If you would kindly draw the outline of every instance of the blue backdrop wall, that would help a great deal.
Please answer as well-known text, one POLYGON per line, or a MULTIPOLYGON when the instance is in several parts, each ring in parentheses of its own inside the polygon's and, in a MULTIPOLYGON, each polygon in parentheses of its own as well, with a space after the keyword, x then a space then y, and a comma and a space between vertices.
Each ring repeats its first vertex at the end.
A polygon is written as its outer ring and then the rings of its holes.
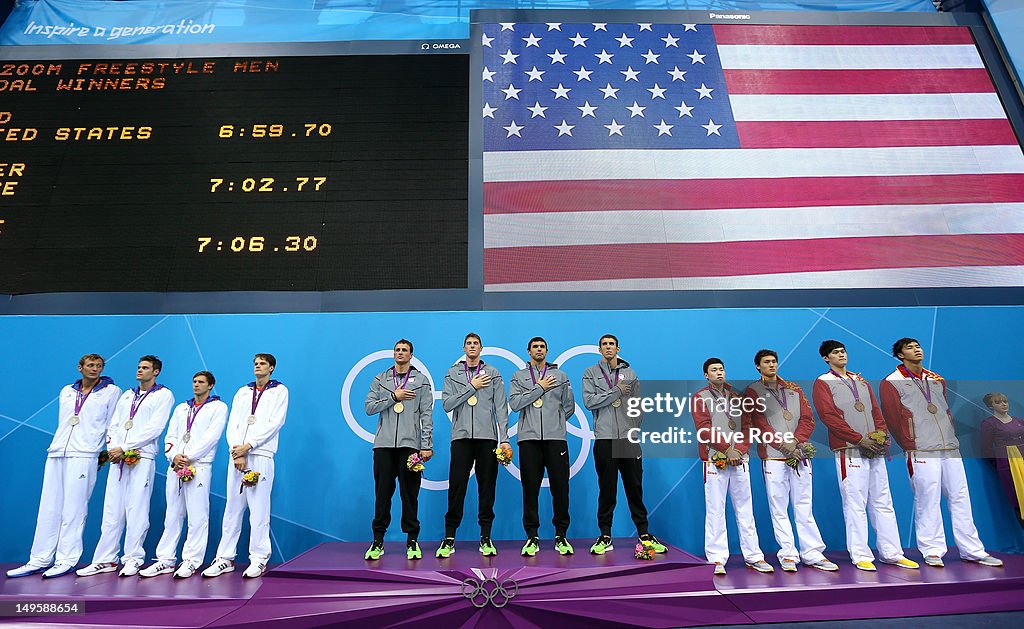
MULTIPOLYGON (((325 540, 369 540, 372 514, 371 449, 365 438, 376 422, 361 407, 372 376, 389 365, 391 344, 402 335, 415 341, 415 357, 436 383, 460 355, 464 334, 471 330, 483 335, 488 360, 508 376, 525 356, 525 342, 536 333, 547 337, 552 359, 562 363, 577 390, 583 370, 597 360, 594 344, 606 330, 618 334, 623 355, 645 379, 701 379, 701 361, 713 354, 725 359, 731 380, 742 384, 756 376, 751 359, 757 348, 768 347, 778 350, 784 378, 812 379, 822 372, 816 346, 825 338, 841 338, 851 351, 851 367, 875 382, 894 368, 888 349, 895 338, 914 335, 926 345, 926 364, 951 379, 1018 379, 1024 365, 1024 338, 1019 333, 1024 316, 1023 307, 944 307, 922 308, 531 312, 467 312, 164 316, 44 316, 0 317, 6 364, 0 384, 0 457, 5 463, 0 505, 4 518, 0 562, 26 559, 38 504, 44 453, 56 423, 55 397, 60 387, 76 378, 77 357, 91 351, 108 357, 107 372, 122 387, 132 386, 137 357, 154 352, 166 362, 160 379, 182 401, 190 395, 190 376, 199 369, 212 369, 224 398, 251 379, 251 354, 266 350, 278 356, 277 377, 291 388, 291 406, 278 457, 272 524, 275 562, 285 560, 325 540)), ((644 490, 655 534, 698 555, 703 551, 702 474, 694 459, 648 459, 644 490)), ((1014 520, 994 473, 983 460, 966 460, 977 525, 990 550, 1024 551, 1024 536, 1014 520)), ((570 442, 573 459, 571 537, 596 537, 596 477, 588 451, 590 413, 578 412, 570 442)), ((429 481, 419 500, 424 540, 437 540, 442 536, 450 425, 438 403, 435 408, 437 455, 424 474, 429 481)), ((830 549, 845 548, 834 462, 824 458, 815 460, 815 512, 830 549)), ((521 539, 521 493, 511 468, 500 472, 494 537, 521 539)), ((894 457, 888 468, 904 544, 913 548, 912 497, 903 460, 894 457)), ((226 446, 222 442, 215 465, 211 550, 217 541, 225 494, 226 446)), ((765 552, 775 552, 759 463, 754 460, 755 512, 765 552)), ((165 462, 159 462, 147 550, 152 553, 162 528, 165 462)), ((107 472, 102 471, 90 507, 83 560, 88 560, 98 538, 103 485, 107 472)), ((953 407, 966 422, 987 416, 977 399, 957 399, 953 407)), ((471 485, 461 538, 475 538, 475 482, 471 485)), ((633 534, 624 499, 620 500, 613 534, 633 534)), ((542 535, 553 536, 546 490, 542 497, 542 535)), ((1024 399, 1011 393, 1015 411, 1023 410, 1024 399)), ((388 539, 404 539, 395 522, 388 539)))

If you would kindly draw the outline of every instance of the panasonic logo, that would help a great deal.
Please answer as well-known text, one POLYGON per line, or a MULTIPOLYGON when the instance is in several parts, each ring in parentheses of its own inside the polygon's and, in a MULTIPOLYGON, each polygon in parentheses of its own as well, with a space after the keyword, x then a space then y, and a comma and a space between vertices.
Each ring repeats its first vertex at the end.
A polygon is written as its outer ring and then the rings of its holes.
POLYGON ((748 14, 725 14, 709 13, 709 17, 712 19, 739 20, 750 20, 752 15, 748 14))

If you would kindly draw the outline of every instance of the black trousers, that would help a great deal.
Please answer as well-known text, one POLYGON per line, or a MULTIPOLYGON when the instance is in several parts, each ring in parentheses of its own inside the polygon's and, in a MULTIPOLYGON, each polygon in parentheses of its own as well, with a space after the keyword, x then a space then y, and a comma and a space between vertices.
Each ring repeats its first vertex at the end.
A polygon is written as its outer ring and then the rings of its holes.
POLYGON ((397 479, 402 506, 401 527, 406 534, 409 540, 417 539, 420 529, 418 517, 418 495, 421 483, 421 474, 408 469, 407 460, 410 455, 418 451, 412 448, 374 448, 373 453, 373 469, 375 485, 375 513, 372 526, 374 540, 383 540, 391 521, 391 501, 394 494, 397 479))
POLYGON ((521 482, 523 493, 523 524, 527 537, 537 537, 539 528, 538 497, 546 469, 549 480, 552 498, 553 516, 552 520, 556 536, 565 536, 570 523, 569 504, 569 478, 570 466, 567 443, 563 440, 530 440, 519 442, 521 482))
POLYGON ((478 520, 481 536, 490 536, 494 516, 495 489, 499 463, 495 455, 498 441, 483 439, 458 439, 451 442, 451 450, 448 497, 448 510, 445 516, 445 537, 454 537, 463 518, 465 498, 471 469, 475 466, 478 486, 478 520))
POLYGON ((618 479, 620 474, 632 519, 637 529, 638 535, 648 534, 648 513, 643 501, 643 466, 638 444, 632 444, 625 440, 597 439, 594 443, 594 458, 599 488, 597 519, 601 535, 611 535, 613 516, 617 500, 618 479))

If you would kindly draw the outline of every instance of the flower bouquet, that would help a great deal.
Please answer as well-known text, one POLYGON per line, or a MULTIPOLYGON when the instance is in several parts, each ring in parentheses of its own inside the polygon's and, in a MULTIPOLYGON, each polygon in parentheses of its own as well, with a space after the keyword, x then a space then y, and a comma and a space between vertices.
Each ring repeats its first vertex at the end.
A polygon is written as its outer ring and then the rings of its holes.
POLYGON ((239 492, 240 494, 247 487, 253 487, 257 485, 260 479, 260 473, 254 470, 247 469, 242 472, 242 477, 239 492))
POLYGON ((807 464, 807 460, 813 457, 816 452, 815 446, 809 442, 805 442, 797 445, 793 456, 788 457, 785 462, 787 466, 791 467, 799 473, 799 467, 801 463, 807 464))
POLYGON ((422 472, 425 468, 425 459, 417 452, 415 452, 409 456, 407 460, 407 467, 410 471, 417 472, 422 472))
POLYGON ((728 460, 725 454, 721 452, 716 452, 711 456, 711 461, 717 469, 723 469, 727 466, 728 460))
POLYGON ((506 445, 505 446, 496 448, 495 453, 498 462, 503 466, 508 466, 513 460, 513 452, 510 446, 506 445))
MULTIPOLYGON (((889 450, 892 442, 891 437, 883 430, 877 430, 867 434, 867 437, 879 445, 883 446, 883 455, 888 459, 890 458, 890 454, 889 450)), ((873 458, 880 455, 867 450, 862 449, 861 454, 866 458, 873 458)))
POLYGON ((131 449, 124 452, 123 459, 124 464, 130 466, 137 464, 141 459, 141 455, 139 450, 135 449, 131 449))
POLYGON ((655 558, 656 552, 653 541, 648 540, 639 540, 635 547, 635 558, 643 560, 652 560, 655 558))
POLYGON ((193 465, 179 467, 175 472, 179 481, 182 483, 186 483, 191 481, 195 478, 196 470, 193 465))
POLYGON ((99 453, 97 461, 98 463, 98 470, 102 468, 106 464, 108 463, 110 459, 108 450, 104 450, 99 453))

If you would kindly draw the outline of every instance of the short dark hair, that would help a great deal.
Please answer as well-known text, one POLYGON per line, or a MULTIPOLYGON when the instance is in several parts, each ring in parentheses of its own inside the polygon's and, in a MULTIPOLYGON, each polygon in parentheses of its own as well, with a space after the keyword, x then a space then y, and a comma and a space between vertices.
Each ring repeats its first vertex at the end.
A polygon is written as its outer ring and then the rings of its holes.
POLYGON ((724 362, 722 359, 715 357, 710 357, 704 362, 703 367, 703 373, 707 373, 710 366, 714 364, 722 364, 724 369, 724 362))
POLYGON ((818 349, 821 357, 826 357, 833 351, 840 348, 845 349, 845 345, 842 343, 836 340, 829 339, 822 342, 818 349))
POLYGON ((261 358, 267 361, 267 362, 272 368, 276 368, 276 358, 272 354, 266 353, 256 353, 253 360, 261 358))
POLYGON ((202 370, 197 372, 193 376, 193 380, 199 376, 203 376, 206 380, 208 384, 212 387, 217 383, 215 378, 211 372, 206 370, 202 370))
POLYGON ((755 354, 754 358, 754 362, 755 366, 759 366, 762 359, 767 356, 773 356, 778 362, 778 354, 774 350, 766 349, 761 349, 755 354))
POLYGON ((157 357, 153 355, 145 355, 140 357, 138 362, 148 362, 151 364, 155 371, 162 371, 162 361, 157 357))
POLYGON ((600 345, 603 340, 607 338, 609 338, 615 341, 615 344, 617 348, 619 342, 616 336, 612 334, 605 334, 600 337, 598 345, 600 345))
POLYGON ((99 360, 105 367, 105 361, 101 355, 93 353, 91 353, 82 356, 79 360, 78 365, 79 367, 83 367, 87 361, 92 361, 99 360))
POLYGON ((529 350, 535 342, 543 342, 546 348, 547 346, 546 340, 542 337, 537 336, 530 339, 527 345, 527 350, 529 350))
POLYGON ((893 344, 892 353, 894 357, 898 359, 904 347, 912 343, 916 343, 920 344, 918 340, 910 337, 905 337, 898 340, 893 344))
POLYGON ((988 409, 993 409, 993 405, 995 400, 1000 398, 1009 400, 1006 394, 999 392, 991 392, 986 394, 983 398, 983 402, 988 409))
POLYGON ((480 336, 476 333, 474 332, 470 332, 465 336, 464 341, 464 345, 471 338, 475 338, 482 346, 482 340, 480 336))
POLYGON ((413 346, 412 342, 406 339, 402 338, 395 342, 393 349, 397 349, 398 345, 403 344, 407 345, 411 354, 415 353, 414 352, 413 346))

